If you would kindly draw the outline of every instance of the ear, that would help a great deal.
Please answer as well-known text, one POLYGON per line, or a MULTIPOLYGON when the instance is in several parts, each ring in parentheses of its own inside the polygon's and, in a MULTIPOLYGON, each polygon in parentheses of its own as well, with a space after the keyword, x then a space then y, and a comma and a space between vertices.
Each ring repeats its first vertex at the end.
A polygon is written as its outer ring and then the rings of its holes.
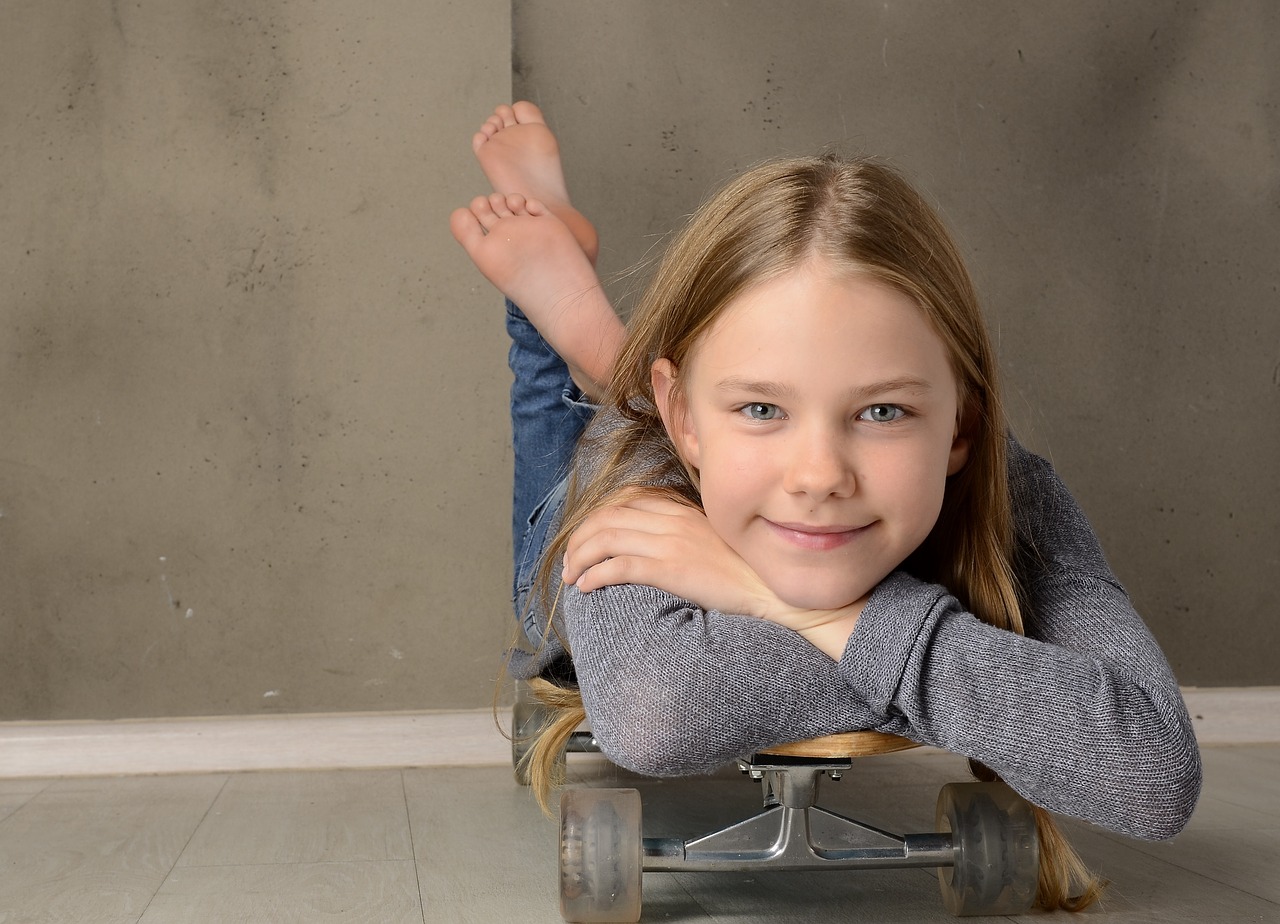
POLYGON ((955 475, 963 469, 968 461, 972 446, 972 440, 968 434, 972 434, 973 414, 973 409, 969 407, 963 407, 957 414, 957 418, 953 434, 953 440, 949 453, 947 471, 948 476, 955 475))
POLYGON ((658 358, 651 367, 651 380, 656 406, 665 428, 685 464, 695 469, 700 468, 698 441, 689 416, 682 390, 677 387, 678 370, 668 358, 658 358))

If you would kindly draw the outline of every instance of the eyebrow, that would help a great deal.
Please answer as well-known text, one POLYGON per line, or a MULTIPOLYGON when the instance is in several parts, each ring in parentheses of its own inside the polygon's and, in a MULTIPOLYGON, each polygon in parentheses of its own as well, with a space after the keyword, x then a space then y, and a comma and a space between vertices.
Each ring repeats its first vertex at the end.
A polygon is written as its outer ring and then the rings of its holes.
MULTIPOLYGON (((933 390, 933 385, 921 379, 909 377, 902 377, 867 384, 849 389, 847 393, 852 400, 864 400, 880 395, 906 391, 918 394, 926 394, 933 390)), ((792 398, 795 394, 794 389, 780 383, 763 380, 754 380, 738 376, 732 376, 718 383, 715 387, 718 391, 733 393, 740 392, 780 399, 792 398)))

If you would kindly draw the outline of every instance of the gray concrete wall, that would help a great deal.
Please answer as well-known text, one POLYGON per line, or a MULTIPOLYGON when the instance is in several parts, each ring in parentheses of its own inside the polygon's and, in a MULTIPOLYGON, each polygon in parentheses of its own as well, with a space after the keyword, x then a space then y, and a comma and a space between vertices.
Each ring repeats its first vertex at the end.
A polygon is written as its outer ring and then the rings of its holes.
MULTIPOLYGON (((1108 4, 777 2, 396 0, 375 4, 154 0, 125 4, 12 0, 0 36, 0 318, 0 720, 466 707, 487 704, 508 630, 507 385, 499 305, 446 234, 445 215, 484 187, 467 148, 474 126, 512 87, 541 103, 562 137, 574 195, 603 231, 607 274, 633 267, 715 183, 750 161, 832 143, 893 158, 937 198, 969 254, 998 334, 1019 434, 1055 461, 1096 523, 1114 563, 1188 684, 1280 684, 1267 589, 1280 557, 1280 372, 1277 12, 1266 2, 1108 4)), ((610 283, 624 305, 644 272, 610 283)))
MULTIPOLYGON (((539 102, 555 120, 565 149, 573 194, 602 230, 604 271, 617 274, 634 265, 717 183, 743 166, 778 153, 813 151, 829 144, 894 160, 935 197, 968 254, 998 340, 1016 431, 1030 446, 1051 457, 1093 520, 1110 558, 1186 684, 1280 684, 1273 585, 1280 568, 1280 59, 1280 7, 1268 2, 1014 2, 768 2, 543 0, 515 5, 516 92, 539 102)), ((611 287, 624 303, 638 277, 626 274, 611 287)))
POLYGON ((447 232, 447 213, 481 187, 468 138, 496 100, 510 96, 510 4, 496 0, 389 0, 375 4, 167 0, 122 3, 11 1, 0 34, 0 387, 0 719, 87 718, 475 706, 488 701, 509 625, 509 522, 505 347, 500 305, 469 267, 447 232))

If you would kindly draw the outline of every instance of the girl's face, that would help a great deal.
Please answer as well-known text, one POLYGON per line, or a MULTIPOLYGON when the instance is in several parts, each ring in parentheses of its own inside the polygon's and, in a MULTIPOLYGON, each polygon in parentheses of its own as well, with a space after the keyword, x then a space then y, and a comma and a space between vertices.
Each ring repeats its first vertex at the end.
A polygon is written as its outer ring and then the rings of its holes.
POLYGON ((669 431, 686 461, 699 471, 702 504, 713 528, 785 603, 800 608, 836 608, 861 600, 927 538, 940 512, 947 475, 960 471, 968 457, 968 441, 960 436, 957 388, 944 345, 915 303, 903 294, 866 277, 842 275, 813 260, 796 271, 754 287, 735 299, 698 342, 682 371, 683 404, 668 406, 675 369, 664 359, 654 364, 654 386, 669 431))

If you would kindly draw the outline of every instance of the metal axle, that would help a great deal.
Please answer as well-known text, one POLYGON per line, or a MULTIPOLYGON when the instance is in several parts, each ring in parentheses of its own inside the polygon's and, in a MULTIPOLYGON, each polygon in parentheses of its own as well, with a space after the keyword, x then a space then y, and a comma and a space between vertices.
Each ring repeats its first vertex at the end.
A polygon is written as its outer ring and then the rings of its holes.
POLYGON ((687 842, 676 838, 644 838, 644 871, 721 871, 742 869, 745 865, 766 864, 771 868, 798 870, 934 867, 954 866, 956 852, 950 834, 923 834, 899 836, 815 806, 818 784, 824 773, 836 778, 851 766, 849 761, 813 762, 790 762, 754 759, 738 762, 744 772, 761 781, 765 809, 754 817, 687 842))

